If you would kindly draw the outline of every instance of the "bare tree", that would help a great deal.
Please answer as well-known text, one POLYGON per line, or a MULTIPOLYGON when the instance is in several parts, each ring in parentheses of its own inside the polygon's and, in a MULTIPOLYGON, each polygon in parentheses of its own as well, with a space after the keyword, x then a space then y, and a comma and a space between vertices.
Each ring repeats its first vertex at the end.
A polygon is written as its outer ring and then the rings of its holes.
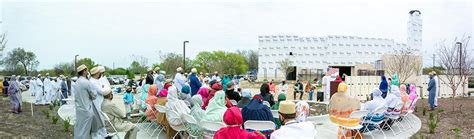
POLYGON ((410 48, 402 48, 398 50, 397 50, 392 54, 384 55, 383 60, 384 62, 384 66, 388 75, 391 76, 396 73, 398 74, 400 83, 405 83, 406 80, 412 76, 417 75, 419 75, 422 70, 422 65, 421 56, 415 54, 415 50, 410 48))
POLYGON ((293 71, 289 71, 293 69, 289 67, 291 63, 289 59, 287 58, 284 59, 278 62, 279 68, 284 74, 285 79, 287 79, 287 76, 288 72, 292 72, 293 71))
POLYGON ((440 43, 440 47, 438 53, 439 58, 438 63, 445 69, 442 75, 446 78, 439 78, 448 85, 452 92, 453 97, 456 97, 456 92, 461 84, 463 88, 463 95, 465 92, 465 86, 468 76, 472 74, 472 69, 474 61, 467 49, 468 44, 470 39, 470 36, 467 37, 462 37, 461 39, 455 38, 454 42, 446 44, 445 42, 440 43))

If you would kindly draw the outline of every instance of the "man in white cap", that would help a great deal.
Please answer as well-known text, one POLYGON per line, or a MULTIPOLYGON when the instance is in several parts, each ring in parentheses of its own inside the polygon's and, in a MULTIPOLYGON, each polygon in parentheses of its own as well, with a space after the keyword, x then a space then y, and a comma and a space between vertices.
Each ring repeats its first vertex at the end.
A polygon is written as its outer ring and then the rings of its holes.
POLYGON ((101 84, 101 86, 105 87, 106 88, 111 88, 111 87, 110 83, 105 75, 105 67, 101 66, 99 66, 99 71, 101 75, 100 74, 100 78, 99 80, 101 84))
POLYGON ((192 68, 191 73, 191 75, 189 77, 189 82, 191 89, 191 96, 194 96, 200 88, 202 85, 197 76, 197 70, 196 68, 192 68))
MULTIPOLYGON (((296 111, 296 105, 294 102, 290 101, 282 101, 279 105, 279 121, 280 119, 282 125, 280 129, 275 131, 271 134, 271 139, 300 139, 298 138, 305 139, 312 139, 316 137, 316 133, 315 126, 310 122, 300 122, 294 119, 301 115, 297 115, 297 113, 301 113, 296 111)), ((298 109, 303 111, 306 109, 298 109)))
POLYGON ((35 96, 35 95, 36 91, 35 93, 36 88, 35 90, 36 85, 36 81, 35 83, 36 77, 33 76, 29 81, 29 86, 28 91, 29 91, 31 96, 35 96))
POLYGON ((148 68, 148 70, 146 71, 148 71, 146 75, 145 84, 147 84, 152 85, 154 81, 153 72, 154 72, 152 68, 148 68))
MULTIPOLYGON (((101 67, 99 66, 97 67, 95 67, 90 70, 91 76, 91 77, 89 80, 92 85, 92 91, 94 91, 97 95, 95 100, 92 101, 99 112, 101 111, 101 107, 104 100, 104 96, 107 90, 110 90, 110 88, 108 88, 100 82, 101 74, 101 67)), ((93 137, 93 138, 100 137, 106 137, 107 135, 107 133, 105 127, 102 128, 98 130, 100 131, 92 133, 93 137)))
POLYGON ((126 114, 125 111, 121 110, 116 104, 112 102, 113 96, 113 95, 110 90, 105 93, 104 99, 105 98, 104 102, 102 104, 102 111, 108 115, 108 116, 111 120, 111 122, 114 126, 118 132, 126 132, 125 136, 123 137, 126 139, 135 139, 139 130, 139 128, 134 124, 128 121, 124 120, 126 118, 126 114))
POLYGON ((43 99, 45 99, 44 94, 45 96, 44 91, 43 81, 41 79, 41 74, 38 74, 36 79, 34 80, 35 84, 35 91, 34 89, 35 95, 35 105, 41 105, 45 104, 46 101, 43 99))
POLYGON ((84 65, 80 65, 77 69, 79 77, 74 85, 75 91, 74 95, 75 99, 75 107, 76 119, 74 127, 74 139, 92 139, 92 133, 98 132, 101 128, 105 127, 103 120, 99 115, 99 111, 96 108, 92 100, 96 99, 96 91, 93 90, 91 82, 87 79, 88 73, 87 67, 84 65))
POLYGON ((48 104, 53 100, 54 94, 55 93, 54 90, 54 86, 51 81, 50 78, 49 73, 46 73, 46 76, 43 81, 45 95, 44 96, 45 98, 43 104, 48 104))
MULTIPOLYGON (((66 81, 64 75, 60 75, 58 82, 60 86, 60 90, 62 95, 61 96, 61 100, 64 99, 68 98, 68 89, 66 81)), ((65 104, 66 102, 67 101, 62 101, 62 104, 65 104)))
POLYGON ((173 82, 174 84, 178 89, 180 91, 185 84, 185 80, 186 80, 183 74, 184 72, 182 68, 180 67, 178 67, 177 70, 177 72, 174 78, 173 82))
POLYGON ((212 75, 211 82, 212 80, 219 81, 221 80, 219 76, 218 77, 218 73, 219 72, 215 71, 213 77, 212 75))

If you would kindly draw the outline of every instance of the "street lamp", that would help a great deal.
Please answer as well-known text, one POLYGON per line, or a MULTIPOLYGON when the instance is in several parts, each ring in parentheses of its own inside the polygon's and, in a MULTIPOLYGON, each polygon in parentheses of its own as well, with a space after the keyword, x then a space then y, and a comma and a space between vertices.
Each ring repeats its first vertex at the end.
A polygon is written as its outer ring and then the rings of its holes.
POLYGON ((183 41, 183 70, 185 71, 186 70, 185 59, 186 59, 185 56, 185 49, 186 43, 189 43, 189 41, 183 41))
POLYGON ((77 57, 80 55, 76 54, 75 57, 74 63, 74 67, 75 73, 73 74, 77 74, 77 57))

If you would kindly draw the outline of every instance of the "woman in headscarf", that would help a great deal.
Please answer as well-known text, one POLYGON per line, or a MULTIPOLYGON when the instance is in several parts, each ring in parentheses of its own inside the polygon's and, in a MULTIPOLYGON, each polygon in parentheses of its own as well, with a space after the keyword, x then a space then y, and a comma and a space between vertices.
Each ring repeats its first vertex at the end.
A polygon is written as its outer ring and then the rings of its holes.
POLYGON ((414 101, 418 98, 416 91, 416 85, 414 84, 410 84, 410 92, 409 97, 411 102, 414 102, 410 105, 410 109, 414 109, 415 105, 416 105, 414 101))
POLYGON ((224 75, 223 80, 222 78, 221 84, 223 88, 221 89, 226 90, 227 90, 227 83, 231 82, 231 79, 228 75, 224 75))
POLYGON ((241 100, 237 103, 237 107, 239 108, 243 108, 245 106, 249 103, 250 103, 251 94, 251 90, 249 89, 244 89, 242 92, 242 96, 241 100))
MULTIPOLYGON (((382 93, 379 89, 375 88, 372 90, 373 100, 371 100, 365 103, 363 108, 369 112, 367 116, 365 117, 367 122, 369 120, 376 123, 381 121, 384 120, 384 115, 382 114, 374 114, 374 113, 377 108, 384 107, 385 101, 382 97, 382 93)), ((370 131, 375 129, 377 125, 364 123, 364 124, 363 128, 359 130, 361 132, 370 131)))
POLYGON ((191 90, 190 86, 186 85, 184 85, 181 90, 181 92, 178 96, 178 97, 180 100, 184 100, 187 106, 191 107, 192 106, 191 99, 191 90))
POLYGON ((150 84, 145 84, 143 87, 142 93, 140 97, 141 102, 142 102, 144 103, 140 103, 142 104, 140 105, 142 110, 146 110, 146 106, 145 102, 148 95, 148 91, 150 84))
MULTIPOLYGON (((360 103, 358 99, 347 94, 348 87, 346 83, 342 82, 338 85, 338 90, 331 98, 329 104, 329 113, 331 122, 341 126, 355 127, 355 126, 359 125, 360 120, 358 117, 357 119, 349 118, 350 114, 354 111, 356 111, 360 109, 360 103)), ((351 134, 351 131, 343 131, 341 127, 340 126, 338 134, 338 137, 341 137, 343 133, 344 134, 351 134)))
MULTIPOLYGON (((213 83, 212 89, 209 94, 208 99, 207 97, 207 101, 204 101, 203 108, 202 106, 203 110, 206 110, 207 106, 208 106, 211 99, 213 98, 217 91, 223 90, 222 89, 222 85, 219 83, 215 83, 214 85, 213 83)), ((224 105, 228 108, 232 107, 233 106, 229 99, 225 98, 226 104, 224 105)))
POLYGON ((224 113, 227 109, 226 104, 226 97, 224 92, 223 91, 220 91, 216 92, 214 97, 209 101, 209 106, 207 106, 205 113, 204 119, 203 120, 214 122, 223 122, 223 117, 224 113))
POLYGON ((309 104, 305 101, 299 101, 296 105, 296 116, 295 120, 299 122, 305 122, 307 117, 308 117, 310 113, 310 109, 309 104))
POLYGON ((202 98, 203 102, 207 101, 207 99, 209 95, 209 89, 206 87, 202 87, 198 90, 197 94, 199 94, 202 98))
POLYGON ((396 110, 395 107, 401 103, 402 103, 402 101, 400 95, 400 91, 397 85, 391 85, 391 90, 389 94, 387 96, 385 100, 386 102, 386 106, 388 107, 386 115, 399 115, 401 110, 396 110))
POLYGON ((10 97, 11 108, 11 112, 17 114, 19 114, 21 111, 21 104, 20 106, 21 100, 21 92, 20 87, 16 80, 17 80, 16 76, 13 76, 10 78, 11 82, 8 88, 8 93, 10 97))
MULTIPOLYGON (((178 99, 178 90, 175 85, 168 88, 168 93, 166 106, 169 111, 173 111, 177 113, 179 115, 185 114, 189 114, 190 113, 190 109, 187 106, 183 100, 178 99)), ((181 117, 175 117, 171 115, 168 113, 166 113, 166 117, 171 127, 173 127, 184 126, 181 117)))
POLYGON ((186 126, 188 133, 192 134, 194 136, 201 136, 203 135, 202 128, 199 124, 205 115, 205 111, 201 108, 203 103, 202 98, 198 93, 197 95, 195 95, 191 98, 192 104, 193 105, 191 109, 190 115, 196 120, 198 124, 187 124, 186 126))
POLYGON ((244 122, 248 120, 270 121, 274 121, 273 118, 270 108, 265 105, 262 103, 263 97, 260 95, 255 95, 249 104, 248 104, 242 108, 242 114, 244 121, 244 122))
POLYGON ((269 102, 270 106, 270 107, 274 105, 275 104, 273 95, 271 94, 270 93, 269 85, 265 83, 263 84, 262 85, 260 89, 260 94, 263 99, 263 101, 265 101, 269 102))
POLYGON ((278 110, 279 109, 279 105, 281 101, 285 101, 286 99, 286 93, 282 92, 280 92, 278 96, 278 102, 270 108, 272 109, 270 110, 278 110))
POLYGON ((241 129, 241 127, 244 122, 240 111, 239 108, 235 107, 230 107, 232 108, 227 109, 224 114, 224 122, 227 126, 227 127, 219 129, 214 136, 214 139, 265 139, 265 137, 256 132, 248 132, 244 129, 241 129))
POLYGON ((275 93, 275 83, 274 85, 273 80, 274 79, 270 80, 269 85, 270 93, 273 94, 275 93))
POLYGON ((157 89, 157 85, 155 84, 152 85, 151 84, 148 90, 148 95, 145 102, 152 107, 152 110, 148 109, 146 109, 146 115, 148 120, 156 119, 156 117, 153 113, 157 114, 157 111, 154 106, 156 103, 158 98, 155 95, 157 89))
MULTIPOLYGON (((172 86, 171 83, 166 83, 163 88, 163 90, 162 88, 158 94, 158 97, 156 101, 156 103, 157 105, 166 106, 168 93, 168 88, 172 86)), ((158 124, 162 125, 167 128, 165 129, 169 129, 171 128, 166 117, 166 113, 162 113, 158 112, 156 118, 157 118, 156 120, 158 124)), ((172 137, 176 132, 177 131, 171 130, 166 130, 166 133, 168 137, 172 137)))
POLYGON ((407 104, 405 103, 411 103, 410 99, 407 93, 406 94, 407 90, 406 86, 407 85, 404 84, 400 85, 400 94, 403 105, 404 104, 402 108, 401 113, 407 112, 405 111, 409 108, 404 106, 407 104))
POLYGON ((382 96, 381 94, 382 98, 383 98, 385 99, 387 95, 388 89, 388 83, 385 76, 382 75, 381 78, 381 82, 379 86, 379 90, 382 92, 382 96))

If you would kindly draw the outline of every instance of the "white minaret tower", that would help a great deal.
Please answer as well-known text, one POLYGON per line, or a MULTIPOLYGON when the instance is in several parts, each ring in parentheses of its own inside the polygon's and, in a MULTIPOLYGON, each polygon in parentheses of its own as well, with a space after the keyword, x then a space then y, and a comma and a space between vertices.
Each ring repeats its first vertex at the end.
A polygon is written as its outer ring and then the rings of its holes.
POLYGON ((407 25, 407 43, 408 47, 409 47, 416 50, 421 50, 422 44, 422 25, 421 12, 418 10, 411 10, 409 13, 409 19, 407 25))

